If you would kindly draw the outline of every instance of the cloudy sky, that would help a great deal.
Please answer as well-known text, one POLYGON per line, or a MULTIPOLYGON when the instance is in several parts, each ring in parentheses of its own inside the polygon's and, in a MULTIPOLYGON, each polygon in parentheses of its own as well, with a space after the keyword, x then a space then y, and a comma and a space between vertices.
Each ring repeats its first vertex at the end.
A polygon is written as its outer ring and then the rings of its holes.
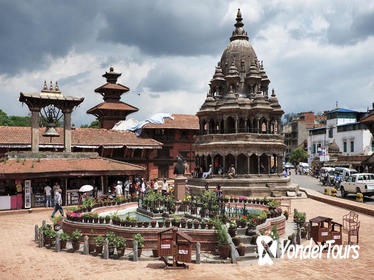
POLYGON ((321 111, 334 108, 337 100, 339 106, 364 111, 374 102, 374 1, 315 0, 291 1, 264 1, 260 0, 230 1, 222 0, 154 1, 140 0, 135 1, 55 0, 0 0, 0 108, 8 114, 26 115, 29 109, 18 102, 19 93, 40 91, 43 80, 57 80, 64 94, 86 98, 73 115, 73 122, 77 125, 93 122, 94 116, 85 114, 87 110, 102 101, 101 96, 93 92, 95 88, 105 83, 101 76, 112 64, 116 71, 122 72, 119 82, 130 87, 131 91, 121 97, 123 101, 138 107, 140 111, 132 116, 140 120, 158 112, 183 113, 196 113, 206 96, 209 81, 233 30, 237 8, 241 8, 246 30, 259 59, 264 61, 265 68, 282 106, 286 112, 321 111))

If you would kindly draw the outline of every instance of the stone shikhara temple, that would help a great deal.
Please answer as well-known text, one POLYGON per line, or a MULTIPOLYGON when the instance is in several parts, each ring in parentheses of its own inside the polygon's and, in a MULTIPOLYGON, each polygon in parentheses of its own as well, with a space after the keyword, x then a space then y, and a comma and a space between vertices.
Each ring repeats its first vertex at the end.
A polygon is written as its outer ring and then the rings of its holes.
POLYGON ((295 186, 290 184, 290 179, 283 176, 282 160, 284 145, 283 138, 280 133, 280 125, 283 112, 273 89, 269 97, 269 87, 270 81, 263 67, 263 63, 259 61, 254 50, 248 40, 247 32, 243 29, 243 24, 240 10, 238 10, 235 27, 228 45, 223 54, 209 85, 210 89, 204 102, 197 114, 200 126, 200 133, 197 137, 194 146, 197 166, 201 166, 205 172, 209 172, 209 177, 205 179, 192 178, 189 182, 193 189, 198 190, 208 182, 211 186, 222 185, 224 192, 229 193, 248 195, 269 195, 276 196, 283 195, 288 191, 295 191, 295 186), (226 175, 233 165, 237 175, 229 179, 226 175))

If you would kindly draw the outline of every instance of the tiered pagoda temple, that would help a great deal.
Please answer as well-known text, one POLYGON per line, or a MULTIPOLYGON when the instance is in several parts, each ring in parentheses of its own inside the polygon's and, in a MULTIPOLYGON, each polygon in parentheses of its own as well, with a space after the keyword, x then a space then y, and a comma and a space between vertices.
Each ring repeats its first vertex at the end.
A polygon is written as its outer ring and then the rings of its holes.
POLYGON ((122 74, 114 72, 114 68, 110 67, 109 71, 102 75, 107 81, 107 83, 94 90, 99 93, 103 96, 104 102, 99 104, 92 108, 87 111, 88 114, 92 114, 96 116, 99 122, 99 128, 104 128, 109 129, 113 128, 116 123, 122 120, 125 120, 128 115, 135 112, 139 110, 139 109, 126 103, 120 101, 122 94, 131 90, 127 87, 118 83, 117 84, 117 80, 122 74))
POLYGON ((200 126, 200 134, 196 139, 194 146, 197 166, 201 166, 206 173, 211 169, 211 173, 208 179, 193 178, 189 182, 193 189, 198 190, 208 181, 212 187, 220 183, 225 192, 246 195, 283 195, 288 191, 295 190, 295 186, 290 184, 290 179, 282 176, 283 167, 282 160, 284 145, 280 129, 281 117, 284 113, 273 90, 269 97, 269 87, 270 81, 264 69, 263 62, 259 61, 254 50, 248 40, 248 35, 243 28, 242 15, 238 9, 235 27, 229 43, 222 56, 209 85, 210 89, 204 102, 197 114, 200 126), (228 178, 227 174, 232 165, 236 170, 235 178, 228 178))

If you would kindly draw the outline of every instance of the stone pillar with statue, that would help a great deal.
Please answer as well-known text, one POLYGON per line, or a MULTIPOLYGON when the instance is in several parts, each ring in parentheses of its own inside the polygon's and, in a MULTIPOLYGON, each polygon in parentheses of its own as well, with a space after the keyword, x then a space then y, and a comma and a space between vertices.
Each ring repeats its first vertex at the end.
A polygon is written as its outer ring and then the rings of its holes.
POLYGON ((185 166, 183 162, 183 160, 179 155, 177 158, 177 163, 174 169, 174 173, 176 176, 174 179, 174 194, 175 198, 177 201, 181 201, 185 199, 185 188, 187 180, 188 179, 184 176, 185 172, 185 166))

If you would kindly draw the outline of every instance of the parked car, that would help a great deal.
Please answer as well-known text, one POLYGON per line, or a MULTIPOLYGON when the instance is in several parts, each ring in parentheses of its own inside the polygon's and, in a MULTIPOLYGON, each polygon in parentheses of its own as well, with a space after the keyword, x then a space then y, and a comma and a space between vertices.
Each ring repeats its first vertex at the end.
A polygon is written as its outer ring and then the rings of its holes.
POLYGON ((341 196, 344 197, 348 194, 352 194, 361 193, 365 196, 369 196, 374 195, 374 174, 370 173, 355 173, 348 177, 347 180, 343 181, 340 186, 341 196))

